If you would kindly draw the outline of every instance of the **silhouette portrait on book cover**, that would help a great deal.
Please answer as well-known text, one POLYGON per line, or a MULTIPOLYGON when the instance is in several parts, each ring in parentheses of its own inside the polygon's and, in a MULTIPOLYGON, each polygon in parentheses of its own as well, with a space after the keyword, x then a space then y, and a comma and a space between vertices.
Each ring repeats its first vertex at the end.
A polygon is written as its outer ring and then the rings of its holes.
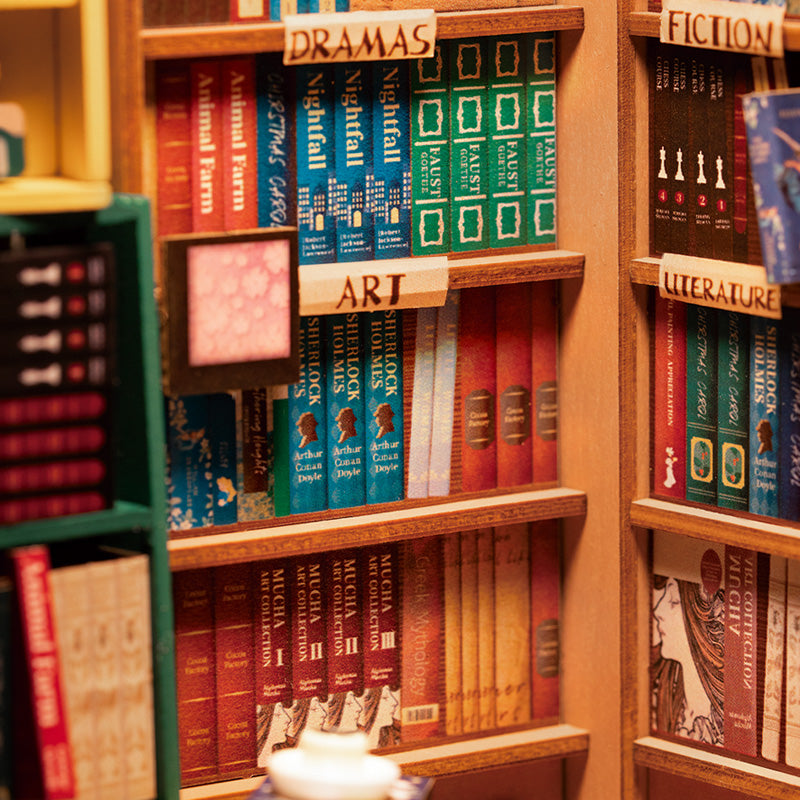
POLYGON ((357 728, 367 734, 369 748, 383 747, 400 743, 400 720, 394 715, 398 709, 400 702, 388 685, 370 687, 364 695, 363 709, 357 728))
POLYGON ((395 415, 389 403, 380 403, 373 414, 376 420, 378 427, 378 432, 376 438, 380 439, 387 434, 395 430, 392 420, 395 415))
POLYGON ((724 590, 721 586, 712 595, 701 583, 655 575, 653 600, 654 638, 651 656, 651 714, 655 730, 722 747, 724 732, 723 700, 724 686, 724 590))
POLYGON ((665 459, 666 477, 662 485, 666 488, 670 488, 675 485, 677 481, 674 472, 674 466, 678 460, 678 457, 674 455, 675 450, 671 447, 666 447, 666 453, 667 457, 665 459))
POLYGON ((341 443, 357 435, 355 423, 357 419, 351 407, 344 407, 338 413, 336 419, 337 426, 340 432, 338 443, 341 443))
POLYGON ((773 448, 772 444, 773 432, 770 422, 766 419, 761 419, 756 426, 756 431, 759 444, 758 454, 762 454, 766 452, 772 452, 773 448))
POLYGON ((306 411, 301 414, 297 421, 296 425, 301 435, 301 441, 299 447, 301 450, 311 442, 318 441, 318 437, 316 431, 318 424, 317 420, 312 412, 306 411))

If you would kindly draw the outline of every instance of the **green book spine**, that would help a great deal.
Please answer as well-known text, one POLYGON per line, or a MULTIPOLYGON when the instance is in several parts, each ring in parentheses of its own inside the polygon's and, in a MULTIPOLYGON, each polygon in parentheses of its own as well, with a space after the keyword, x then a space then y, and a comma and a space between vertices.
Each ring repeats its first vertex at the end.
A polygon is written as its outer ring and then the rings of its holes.
POLYGON ((493 36, 489 41, 489 175, 490 247, 497 248, 523 245, 527 243, 526 140, 525 49, 526 39, 524 35, 493 36))
POLYGON ((527 158, 528 180, 528 244, 554 244, 556 240, 556 144, 555 125, 556 121, 555 66, 555 35, 551 32, 527 34, 527 72, 528 146, 527 158))
POLYGON ((735 312, 721 311, 718 320, 718 436, 717 441, 719 465, 717 480, 717 505, 724 508, 748 510, 748 457, 749 399, 749 316, 735 312))
POLYGON ((717 379, 717 312, 709 308, 689 304, 687 308, 687 375, 686 398, 687 432, 687 480, 686 499, 707 504, 717 504, 716 475, 717 379))
POLYGON ((412 254, 418 256, 447 254, 450 250, 450 111, 448 68, 448 41, 437 42, 434 57, 412 61, 410 72, 411 101, 412 241, 412 254))
POLYGON ((489 184, 488 155, 488 51, 486 39, 463 39, 450 43, 451 154, 451 249, 455 252, 467 252, 489 248, 488 202, 489 184))

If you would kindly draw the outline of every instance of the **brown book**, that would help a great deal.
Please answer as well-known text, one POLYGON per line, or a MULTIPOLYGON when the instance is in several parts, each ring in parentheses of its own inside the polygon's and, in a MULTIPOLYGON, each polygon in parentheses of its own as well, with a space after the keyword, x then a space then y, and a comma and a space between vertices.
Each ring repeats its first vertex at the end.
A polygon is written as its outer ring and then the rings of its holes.
POLYGON ((463 726, 462 717, 462 691, 461 592, 461 533, 455 532, 442 537, 443 554, 444 608, 444 661, 445 689, 445 733, 449 736, 461 735, 463 726))
POLYGON ((536 483, 549 483, 558 480, 558 444, 557 440, 558 422, 558 387, 557 380, 559 329, 558 319, 559 299, 559 289, 556 281, 537 282, 532 288, 532 349, 533 353, 532 374, 534 418, 533 457, 533 478, 536 483))
POLYGON ((477 530, 478 588, 478 663, 479 685, 479 727, 481 731, 491 730, 497 726, 497 696, 495 648, 496 644, 495 611, 495 559, 493 530, 489 528, 477 530))
POLYGON ((544 520, 531 524, 530 560, 531 564, 531 613, 533 672, 533 717, 538 720, 557 720, 559 713, 559 676, 560 672, 559 641, 560 585, 559 520, 544 520))
POLYGON ((480 715, 479 700, 480 690, 479 665, 478 608, 479 609, 477 531, 461 532, 461 610, 462 670, 462 733, 477 733, 480 728, 480 715))

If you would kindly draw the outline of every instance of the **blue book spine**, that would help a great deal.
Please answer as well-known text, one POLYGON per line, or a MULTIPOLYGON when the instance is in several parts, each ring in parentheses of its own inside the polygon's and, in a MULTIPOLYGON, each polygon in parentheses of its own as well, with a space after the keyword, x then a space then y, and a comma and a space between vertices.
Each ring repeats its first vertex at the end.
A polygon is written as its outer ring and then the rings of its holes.
POLYGON ((335 84, 335 156, 336 180, 334 205, 336 222, 336 260, 343 262, 370 260, 374 258, 374 211, 372 201, 372 120, 371 65, 367 62, 340 63, 334 66, 335 84))
POLYGON ((411 186, 409 70, 406 62, 376 62, 373 68, 373 126, 375 225, 375 258, 403 258, 411 255, 411 186))
POLYGON ((336 261, 336 237, 333 201, 335 192, 334 119, 334 87, 332 66, 303 65, 296 67, 296 157, 298 250, 300 264, 330 263, 336 261))
POLYGON ((349 5, 349 0, 336 0, 335 5, 335 12, 346 12, 350 10, 349 5))
POLYGON ((751 344, 750 357, 751 361, 750 434, 750 478, 749 511, 756 514, 778 517, 778 483, 779 415, 778 326, 775 320, 753 316, 751 320, 751 344))
POLYGON ((779 464, 779 516, 784 519, 796 521, 800 520, 800 309, 784 307, 780 330, 779 378, 780 382, 780 431, 779 464))
MULTIPOLYGON (((238 487, 237 509, 238 521, 265 519, 276 515, 273 499, 275 476, 278 472, 270 410, 270 390, 263 388, 242 390, 236 393, 236 408, 238 487)), ((284 453, 284 467, 288 468, 284 453)))
POLYGON ((328 504, 330 508, 346 508, 363 505, 366 501, 366 438, 364 360, 361 313, 331 315, 325 318, 327 397, 328 479, 328 504))
POLYGON ((395 310, 372 312, 367 315, 365 335, 366 365, 367 467, 366 479, 367 502, 371 504, 396 501, 403 498, 404 478, 404 424, 402 330, 402 313, 395 310))
POLYGON ((289 387, 289 416, 290 510, 292 514, 325 510, 327 506, 327 438, 325 434, 326 402, 325 357, 325 342, 322 329, 322 318, 318 316, 300 318, 299 345, 299 381, 289 387))
POLYGON ((207 395, 199 395, 171 397, 167 398, 168 465, 167 483, 168 497, 168 527, 172 530, 182 530, 213 525, 213 491, 210 477, 212 473, 212 453, 208 430, 208 408, 207 395))
POLYGON ((235 401, 232 395, 224 393, 208 394, 208 428, 211 445, 212 463, 213 523, 217 525, 233 524, 237 522, 237 510, 236 433, 236 416, 235 401))
POLYGON ((290 87, 278 53, 267 53, 256 55, 257 127, 258 159, 258 219, 260 227, 291 226, 296 225, 296 207, 292 176, 294 171, 292 148, 293 137, 290 87))

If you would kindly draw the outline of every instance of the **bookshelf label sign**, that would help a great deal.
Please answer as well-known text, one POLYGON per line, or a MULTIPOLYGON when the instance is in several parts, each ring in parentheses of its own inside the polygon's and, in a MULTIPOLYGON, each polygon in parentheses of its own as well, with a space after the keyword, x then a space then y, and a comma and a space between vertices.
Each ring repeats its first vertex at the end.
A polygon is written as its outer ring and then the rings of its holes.
POLYGON ((717 0, 663 0, 660 18, 660 41, 664 43, 774 57, 783 57, 783 22, 786 8, 775 5, 765 5, 717 0))
POLYGON ((433 56, 435 50, 436 30, 436 16, 432 9, 376 12, 364 11, 305 14, 292 14, 284 16, 285 30, 283 65, 320 64, 341 62, 415 59, 433 56))
POLYGON ((449 277, 448 262, 445 256, 404 259, 387 259, 375 261, 305 265, 300 265, 300 315, 304 316, 442 306, 446 299, 449 277))
POLYGON ((663 298, 730 311, 777 319, 782 317, 781 286, 767 283, 765 269, 760 266, 666 253, 661 260, 659 270, 659 294, 663 298))

